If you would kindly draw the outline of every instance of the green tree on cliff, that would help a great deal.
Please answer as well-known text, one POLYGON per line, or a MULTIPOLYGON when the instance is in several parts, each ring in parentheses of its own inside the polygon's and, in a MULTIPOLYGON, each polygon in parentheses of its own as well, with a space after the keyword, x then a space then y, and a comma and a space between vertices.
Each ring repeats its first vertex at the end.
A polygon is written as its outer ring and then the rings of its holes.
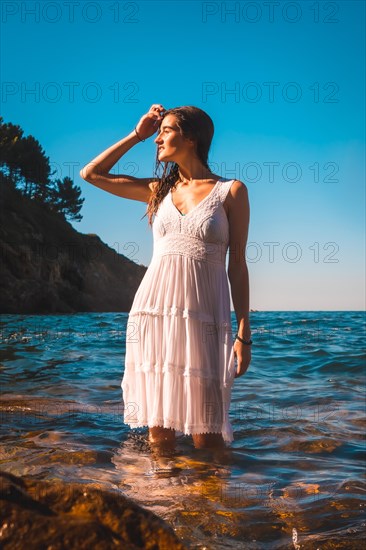
POLYGON ((63 181, 59 180, 54 181, 50 178, 55 172, 51 172, 50 162, 39 142, 33 136, 23 137, 23 131, 20 126, 9 123, 4 123, 0 116, 0 171, 11 180, 15 188, 21 191, 24 196, 39 202, 52 211, 60 214, 65 218, 80 221, 82 217, 79 212, 85 199, 80 199, 81 191, 80 187, 76 186, 70 178, 65 177, 63 181))
POLYGON ((22 138, 23 132, 19 126, 12 125, 11 123, 7 124, 2 123, 4 118, 0 117, 0 167, 3 174, 5 167, 8 171, 8 175, 14 180, 19 179, 20 175, 19 161, 19 142, 22 138))
POLYGON ((62 181, 58 178, 55 182, 54 197, 54 204, 56 211, 57 211, 66 215, 72 220, 79 221, 83 218, 79 213, 85 199, 80 197, 81 193, 81 189, 73 184, 73 182, 70 177, 65 177, 62 181))

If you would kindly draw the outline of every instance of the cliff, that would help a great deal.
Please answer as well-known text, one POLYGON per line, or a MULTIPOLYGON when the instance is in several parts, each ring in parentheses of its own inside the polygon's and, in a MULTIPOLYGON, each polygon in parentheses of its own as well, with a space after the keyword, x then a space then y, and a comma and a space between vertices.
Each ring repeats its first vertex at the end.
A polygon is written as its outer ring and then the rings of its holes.
POLYGON ((136 291, 146 270, 145 266, 138 265, 108 246, 97 235, 87 235, 79 233, 60 215, 49 212, 44 206, 26 197, 2 180, 0 191, 1 204, 0 209, 0 313, 19 313, 28 314, 129 311, 136 291))

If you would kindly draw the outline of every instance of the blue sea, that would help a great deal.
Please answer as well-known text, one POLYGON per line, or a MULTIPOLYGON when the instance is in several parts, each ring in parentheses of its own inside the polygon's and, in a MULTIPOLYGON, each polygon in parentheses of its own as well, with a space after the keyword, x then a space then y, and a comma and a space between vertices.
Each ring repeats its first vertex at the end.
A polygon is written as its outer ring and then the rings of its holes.
MULTIPOLYGON (((166 520, 185 545, 197 549, 358 549, 363 546, 366 524, 365 493, 365 317, 363 312, 344 311, 251 312, 252 339, 252 362, 246 374, 234 381, 230 414, 235 440, 225 451, 196 450, 190 437, 178 436, 174 451, 159 453, 148 444, 147 429, 132 430, 123 424, 121 391, 128 313, 87 313, 59 315, 1 315, 1 413, 0 468, 13 474, 33 476, 38 479, 58 479, 65 482, 80 481, 123 493, 166 520)), ((234 331, 237 323, 233 314, 232 322, 234 331)))

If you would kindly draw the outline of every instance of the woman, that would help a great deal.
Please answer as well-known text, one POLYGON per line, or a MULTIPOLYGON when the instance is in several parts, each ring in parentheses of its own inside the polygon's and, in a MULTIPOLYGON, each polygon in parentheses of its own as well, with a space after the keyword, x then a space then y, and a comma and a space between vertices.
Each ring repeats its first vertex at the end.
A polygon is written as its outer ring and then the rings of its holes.
POLYGON ((174 442, 176 433, 191 434, 196 448, 223 447, 234 439, 228 416, 233 378, 245 374, 251 359, 251 333, 249 319, 249 283, 245 255, 249 221, 249 205, 247 187, 240 181, 223 179, 209 170, 208 155, 214 131, 212 120, 204 111, 192 106, 180 107, 168 110, 156 103, 141 119, 130 134, 103 152, 81 170, 81 177, 95 186, 118 196, 147 203, 147 215, 154 234, 154 252, 151 262, 137 291, 129 315, 124 374, 122 384, 124 403, 124 422, 133 427, 148 426, 150 443, 174 442), (110 170, 130 148, 152 136, 157 130, 157 167, 165 166, 161 177, 145 178, 111 174, 110 170), (233 345, 230 312, 229 280, 238 326, 238 332, 233 345), (225 257, 229 246, 228 273, 225 268, 225 257), (238 362, 235 370, 234 356, 238 362))

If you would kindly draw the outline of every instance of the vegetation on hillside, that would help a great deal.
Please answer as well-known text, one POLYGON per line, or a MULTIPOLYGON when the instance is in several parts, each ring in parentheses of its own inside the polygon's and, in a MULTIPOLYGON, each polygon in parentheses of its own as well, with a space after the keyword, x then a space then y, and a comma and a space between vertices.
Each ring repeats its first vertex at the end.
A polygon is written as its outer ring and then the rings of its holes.
POLYGON ((31 135, 25 137, 21 127, 10 123, 4 123, 3 117, 0 117, 0 172, 2 184, 11 185, 23 195, 41 204, 48 210, 68 220, 81 221, 82 217, 80 213, 84 200, 81 196, 81 188, 75 185, 72 179, 67 176, 62 179, 52 179, 56 171, 51 172, 50 161, 40 143, 31 135))

